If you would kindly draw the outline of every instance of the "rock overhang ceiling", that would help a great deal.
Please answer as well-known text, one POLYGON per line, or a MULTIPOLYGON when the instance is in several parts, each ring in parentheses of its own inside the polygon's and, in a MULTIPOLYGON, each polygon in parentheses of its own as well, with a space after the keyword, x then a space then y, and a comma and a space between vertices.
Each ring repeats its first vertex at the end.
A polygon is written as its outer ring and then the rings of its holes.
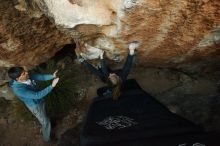
MULTIPOLYGON (((20 0, 20 5, 16 5, 17 7, 33 16, 38 16, 42 13, 49 17, 57 28, 73 39, 77 45, 76 54, 82 52, 86 54, 88 59, 93 59, 97 58, 100 51, 99 49, 105 50, 107 56, 110 60, 121 61, 126 56, 128 44, 133 41, 139 41, 139 46, 137 53, 137 64, 144 66, 162 67, 185 68, 193 70, 201 70, 205 68, 216 68, 217 63, 220 59, 219 55, 220 33, 220 2, 208 0, 186 0, 182 1, 176 0, 162 0, 158 1, 152 0, 80 0, 58 0, 24 1, 20 0)), ((36 19, 41 19, 41 17, 36 19)))

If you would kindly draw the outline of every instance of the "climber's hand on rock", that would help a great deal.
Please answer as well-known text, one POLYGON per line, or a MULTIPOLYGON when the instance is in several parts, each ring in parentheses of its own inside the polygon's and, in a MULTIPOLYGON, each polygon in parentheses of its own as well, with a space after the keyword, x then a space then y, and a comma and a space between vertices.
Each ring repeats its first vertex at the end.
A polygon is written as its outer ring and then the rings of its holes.
POLYGON ((79 62, 81 63, 85 61, 86 59, 85 58, 85 54, 84 53, 80 53, 78 59, 79 62))
POLYGON ((103 59, 104 53, 103 49, 102 51, 101 49, 100 58, 101 59, 103 59))
POLYGON ((139 43, 136 41, 132 42, 129 44, 129 54, 132 55, 134 54, 134 50, 139 46, 139 43))

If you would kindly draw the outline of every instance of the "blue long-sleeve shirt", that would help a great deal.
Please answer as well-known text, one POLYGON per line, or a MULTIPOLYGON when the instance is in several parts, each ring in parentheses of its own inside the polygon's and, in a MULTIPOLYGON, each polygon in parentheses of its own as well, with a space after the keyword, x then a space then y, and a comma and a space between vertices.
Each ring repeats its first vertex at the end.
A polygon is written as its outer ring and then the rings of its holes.
POLYGON ((51 85, 41 90, 38 90, 35 83, 33 83, 33 80, 41 81, 45 81, 54 79, 53 75, 45 74, 32 74, 31 76, 30 74, 30 79, 32 82, 31 86, 20 82, 18 82, 15 80, 11 80, 9 83, 9 85, 14 93, 20 100, 24 102, 26 106, 31 107, 32 107, 40 103, 43 99, 43 97, 44 97, 52 91, 53 87, 51 85))

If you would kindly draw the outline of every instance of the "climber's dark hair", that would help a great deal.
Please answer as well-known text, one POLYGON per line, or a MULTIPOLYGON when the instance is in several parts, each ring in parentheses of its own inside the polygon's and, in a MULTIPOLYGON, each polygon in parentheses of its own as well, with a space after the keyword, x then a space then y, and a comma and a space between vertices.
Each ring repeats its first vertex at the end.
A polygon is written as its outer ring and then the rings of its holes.
POLYGON ((22 67, 13 67, 8 70, 8 75, 11 79, 16 80, 16 78, 17 78, 21 75, 24 70, 24 68, 22 67))

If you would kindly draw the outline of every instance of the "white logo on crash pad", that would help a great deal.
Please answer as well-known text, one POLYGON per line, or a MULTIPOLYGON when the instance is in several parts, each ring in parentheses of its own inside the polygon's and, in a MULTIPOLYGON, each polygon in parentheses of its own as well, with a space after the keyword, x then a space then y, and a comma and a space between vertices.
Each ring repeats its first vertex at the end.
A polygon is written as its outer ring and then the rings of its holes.
POLYGON ((97 122, 96 123, 101 126, 102 126, 107 129, 110 130, 116 129, 120 129, 130 127, 134 125, 138 124, 138 123, 134 121, 134 119, 124 116, 110 116, 106 118, 103 121, 97 122))

